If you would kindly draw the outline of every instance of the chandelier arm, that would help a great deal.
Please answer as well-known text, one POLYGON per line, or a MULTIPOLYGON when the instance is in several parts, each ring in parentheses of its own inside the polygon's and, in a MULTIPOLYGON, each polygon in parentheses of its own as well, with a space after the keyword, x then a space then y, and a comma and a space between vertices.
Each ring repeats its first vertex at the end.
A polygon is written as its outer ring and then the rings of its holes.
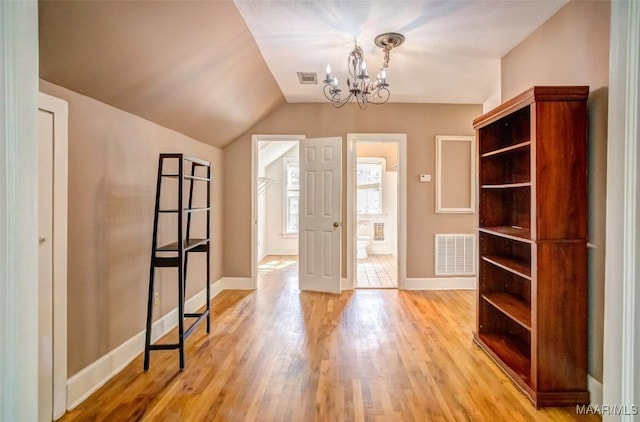
POLYGON ((331 101, 332 106, 335 108, 341 108, 349 102, 353 96, 353 94, 348 95, 345 99, 336 101, 331 101))
MULTIPOLYGON (((329 101, 333 101, 333 98, 336 93, 335 89, 331 83, 326 83, 323 87, 323 92, 325 96, 329 101)), ((339 96, 339 91, 338 94, 339 96)))
POLYGON ((390 92, 385 86, 383 87, 378 88, 374 95, 371 96, 368 100, 368 102, 372 104, 379 105, 386 103, 389 100, 390 96, 390 92))
POLYGON ((367 98, 363 98, 357 102, 360 109, 362 110, 366 110, 367 108, 368 103, 366 99, 367 98))
POLYGON ((350 91, 349 95, 342 99, 340 94, 341 90, 334 89, 332 85, 328 85, 329 89, 327 90, 327 85, 325 85, 324 93, 326 98, 329 100, 334 108, 341 108, 351 100, 354 94, 350 91), (328 91, 330 95, 327 94, 328 91))

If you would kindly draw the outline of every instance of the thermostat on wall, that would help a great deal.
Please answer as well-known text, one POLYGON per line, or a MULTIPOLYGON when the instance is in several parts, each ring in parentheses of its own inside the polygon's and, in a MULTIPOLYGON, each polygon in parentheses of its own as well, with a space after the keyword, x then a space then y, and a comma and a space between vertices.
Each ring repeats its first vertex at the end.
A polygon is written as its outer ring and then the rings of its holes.
POLYGON ((420 174, 420 182, 431 182, 431 175, 429 174, 420 174))

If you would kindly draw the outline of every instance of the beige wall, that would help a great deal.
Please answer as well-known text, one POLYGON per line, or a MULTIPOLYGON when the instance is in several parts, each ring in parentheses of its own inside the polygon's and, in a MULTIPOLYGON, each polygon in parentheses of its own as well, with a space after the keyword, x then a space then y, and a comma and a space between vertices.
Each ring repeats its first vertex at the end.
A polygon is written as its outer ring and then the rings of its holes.
POLYGON ((608 84, 609 33, 610 3, 604 0, 594 1, 571 1, 503 58, 501 62, 501 74, 502 82, 501 89, 503 102, 513 97, 534 85, 589 85, 593 91, 608 84))
MULTIPOLYGON (((251 211, 251 134, 303 134, 310 137, 343 136, 346 156, 346 133, 407 133, 407 220, 408 231, 407 244, 407 278, 425 278, 434 276, 434 234, 443 232, 464 233, 474 233, 475 215, 435 214, 435 183, 419 183, 418 178, 420 173, 435 174, 435 135, 473 135, 472 120, 482 114, 482 105, 406 104, 387 104, 381 107, 371 106, 365 111, 349 106, 336 110, 326 103, 284 105, 224 149, 225 171, 224 195, 225 199, 224 218, 224 276, 247 277, 251 275, 251 211)), ((342 274, 346 276, 346 230, 343 230, 343 255, 342 274)), ((343 215, 346 215, 346 187, 343 185, 343 215)), ((346 171, 346 160, 343 160, 343 172, 346 171)))
MULTIPOLYGON (((222 150, 204 144, 131 114, 42 80, 40 91, 66 100, 69 104, 68 277, 68 376, 73 375, 143 330, 145 326, 149 267, 158 158, 159 152, 183 152, 211 161, 214 174, 212 230, 214 238, 211 263, 211 279, 216 282, 222 275, 222 250, 220 243, 222 220, 222 178, 222 150)), ((160 307, 154 308, 156 320, 177 305, 175 269, 159 269, 156 284, 161 300, 160 307)), ((194 257, 190 263, 187 297, 204 288, 204 257, 194 257)), ((166 225, 160 229, 165 236, 166 225)))
POLYGON ((609 1, 572 1, 502 59, 502 86, 503 100, 507 100, 534 85, 590 85, 589 110, 589 240, 594 247, 589 249, 589 373, 598 380, 602 381, 602 363, 604 306, 605 207, 608 96, 610 5, 609 1))

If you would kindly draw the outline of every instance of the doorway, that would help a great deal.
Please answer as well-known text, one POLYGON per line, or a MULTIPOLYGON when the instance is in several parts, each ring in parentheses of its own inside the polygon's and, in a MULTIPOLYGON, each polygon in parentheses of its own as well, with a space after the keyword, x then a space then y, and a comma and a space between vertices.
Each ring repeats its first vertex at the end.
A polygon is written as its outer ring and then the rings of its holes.
POLYGON ((254 288, 258 288, 262 279, 275 270, 294 269, 297 275, 298 252, 299 208, 300 191, 299 178, 299 155, 300 141, 305 136, 297 135, 254 135, 252 139, 253 145, 253 199, 254 229, 252 235, 252 277, 254 288))
POLYGON ((405 279, 406 209, 406 134, 348 134, 347 179, 347 278, 353 288, 403 288, 405 279))
POLYGON ((397 288, 397 194, 398 190, 397 169, 397 143, 376 143, 358 142, 356 146, 356 266, 355 288, 397 288))

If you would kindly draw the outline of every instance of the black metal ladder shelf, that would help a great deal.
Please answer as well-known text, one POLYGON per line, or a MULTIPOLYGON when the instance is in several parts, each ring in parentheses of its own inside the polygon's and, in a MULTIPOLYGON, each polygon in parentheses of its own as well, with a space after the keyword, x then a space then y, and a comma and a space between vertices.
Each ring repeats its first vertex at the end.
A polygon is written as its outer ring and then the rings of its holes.
POLYGON ((210 330, 210 231, 211 209, 211 166, 209 162, 179 153, 164 153, 159 155, 151 257, 150 263, 149 286, 144 357, 144 370, 148 371, 150 360, 150 350, 178 350, 180 371, 184 369, 184 342, 202 320, 206 319, 208 334, 210 330), (156 267, 177 267, 178 307, 178 342, 169 344, 151 344, 155 287, 154 283, 156 267), (206 306, 202 312, 192 313, 185 313, 185 301, 188 257, 190 253, 202 253, 206 253, 206 306), (158 234, 159 218, 160 214, 177 215, 177 241, 158 247, 158 234), (177 179, 177 203, 175 208, 165 209, 160 208, 162 186, 166 179, 177 179), (192 214, 206 212, 206 228, 203 236, 197 238, 191 237, 192 214), (196 182, 206 183, 206 206, 193 208, 194 185, 196 182), (165 173, 169 161, 176 165, 177 171, 165 173), (185 330, 184 318, 195 318, 194 322, 185 330), (188 185, 186 208, 184 205, 185 181, 188 185), (185 174, 185 169, 188 173, 190 167, 190 174, 185 174), (201 174, 206 172, 206 176, 201 174))

